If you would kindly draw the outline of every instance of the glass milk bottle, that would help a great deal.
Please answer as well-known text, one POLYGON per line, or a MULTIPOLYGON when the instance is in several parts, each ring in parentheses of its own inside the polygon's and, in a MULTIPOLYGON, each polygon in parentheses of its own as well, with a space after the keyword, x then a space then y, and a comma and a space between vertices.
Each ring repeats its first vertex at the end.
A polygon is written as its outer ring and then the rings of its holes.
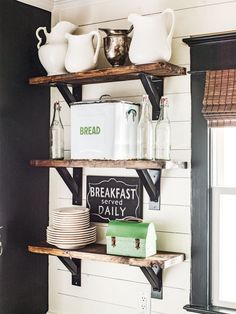
POLYGON ((153 137, 152 120, 151 115, 152 117, 152 105, 150 104, 148 95, 144 95, 143 98, 141 108, 141 114, 137 129, 137 158, 140 159, 147 159, 149 160, 153 158, 153 137))
POLYGON ((169 160, 170 158, 170 122, 168 118, 168 108, 169 106, 167 97, 162 96, 160 102, 160 115, 156 125, 155 136, 155 159, 169 160))
POLYGON ((61 106, 60 106, 59 102, 55 102, 54 105, 54 112, 52 122, 50 128, 50 132, 49 136, 50 140, 50 159, 63 159, 64 157, 64 130, 60 115, 61 106))

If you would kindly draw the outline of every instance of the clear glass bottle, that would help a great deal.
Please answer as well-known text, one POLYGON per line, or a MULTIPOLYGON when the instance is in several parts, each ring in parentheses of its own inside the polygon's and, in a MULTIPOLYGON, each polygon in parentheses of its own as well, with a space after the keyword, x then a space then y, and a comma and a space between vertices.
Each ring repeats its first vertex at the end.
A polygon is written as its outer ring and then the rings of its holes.
POLYGON ((168 118, 168 108, 169 106, 167 97, 163 96, 160 101, 160 115, 156 125, 155 136, 155 159, 170 160, 170 122, 168 118))
POLYGON ((64 157, 64 130, 60 115, 61 106, 60 106, 59 102, 55 102, 54 105, 54 112, 52 122, 50 128, 50 132, 49 136, 50 140, 50 159, 63 159, 64 157))
POLYGON ((152 117, 152 105, 150 104, 148 95, 144 95, 143 98, 141 108, 141 114, 137 129, 137 158, 140 159, 147 159, 149 160, 153 158, 153 138, 152 117))

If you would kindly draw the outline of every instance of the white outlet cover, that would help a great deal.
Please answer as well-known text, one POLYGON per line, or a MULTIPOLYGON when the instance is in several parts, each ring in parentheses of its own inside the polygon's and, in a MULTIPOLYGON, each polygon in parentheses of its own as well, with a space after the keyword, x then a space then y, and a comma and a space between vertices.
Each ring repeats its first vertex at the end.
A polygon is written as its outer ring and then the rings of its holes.
POLYGON ((138 295, 137 313, 140 314, 150 314, 151 312, 151 292, 140 292, 138 295))

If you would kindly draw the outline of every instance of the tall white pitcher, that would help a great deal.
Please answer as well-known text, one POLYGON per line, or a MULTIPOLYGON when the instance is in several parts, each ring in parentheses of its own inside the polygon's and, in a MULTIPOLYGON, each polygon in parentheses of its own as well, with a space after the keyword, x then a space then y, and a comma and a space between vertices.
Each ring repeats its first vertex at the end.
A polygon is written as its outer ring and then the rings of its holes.
POLYGON ((51 30, 51 32, 47 32, 46 27, 39 27, 36 31, 36 36, 38 40, 38 44, 37 44, 39 60, 49 75, 55 75, 67 73, 64 65, 67 48, 67 42, 65 38, 65 33, 73 33, 77 28, 77 26, 69 22, 65 21, 61 21, 56 24, 51 30), (45 36, 46 40, 45 44, 42 45, 42 41, 41 32, 43 32, 45 36))
POLYGON ((42 38, 40 35, 41 30, 44 34, 46 38, 46 44, 62 43, 66 43, 65 34, 68 33, 73 33, 78 27, 75 25, 67 21, 59 21, 55 26, 51 28, 51 32, 47 32, 47 31, 46 27, 42 27, 37 28, 36 32, 36 36, 39 41, 37 45, 38 50, 39 49, 42 43, 42 38))
POLYGON ((101 34, 97 31, 91 31, 90 33, 81 35, 76 35, 66 34, 65 36, 68 41, 68 48, 65 59, 65 67, 67 71, 71 73, 76 72, 90 70, 96 67, 99 51, 101 44, 101 34), (94 37, 97 37, 97 43, 95 49, 93 42, 94 37))
POLYGON ((130 47, 129 52, 129 57, 131 62, 135 64, 151 63, 161 61, 169 61, 171 57, 171 45, 175 22, 175 17, 173 9, 167 9, 160 14, 156 15, 148 16, 142 16, 134 13, 129 15, 128 20, 132 23, 134 27, 133 36, 130 47))

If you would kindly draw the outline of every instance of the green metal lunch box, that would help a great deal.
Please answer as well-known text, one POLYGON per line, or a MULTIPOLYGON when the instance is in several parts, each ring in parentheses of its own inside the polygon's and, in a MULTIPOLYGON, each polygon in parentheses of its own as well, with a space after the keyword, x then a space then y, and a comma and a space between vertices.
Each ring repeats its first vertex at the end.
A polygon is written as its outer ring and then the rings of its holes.
POLYGON ((154 224, 145 222, 127 221, 115 220, 109 222, 107 231, 106 235, 107 249, 107 254, 126 256, 135 257, 147 257, 156 254, 156 234, 154 224))

